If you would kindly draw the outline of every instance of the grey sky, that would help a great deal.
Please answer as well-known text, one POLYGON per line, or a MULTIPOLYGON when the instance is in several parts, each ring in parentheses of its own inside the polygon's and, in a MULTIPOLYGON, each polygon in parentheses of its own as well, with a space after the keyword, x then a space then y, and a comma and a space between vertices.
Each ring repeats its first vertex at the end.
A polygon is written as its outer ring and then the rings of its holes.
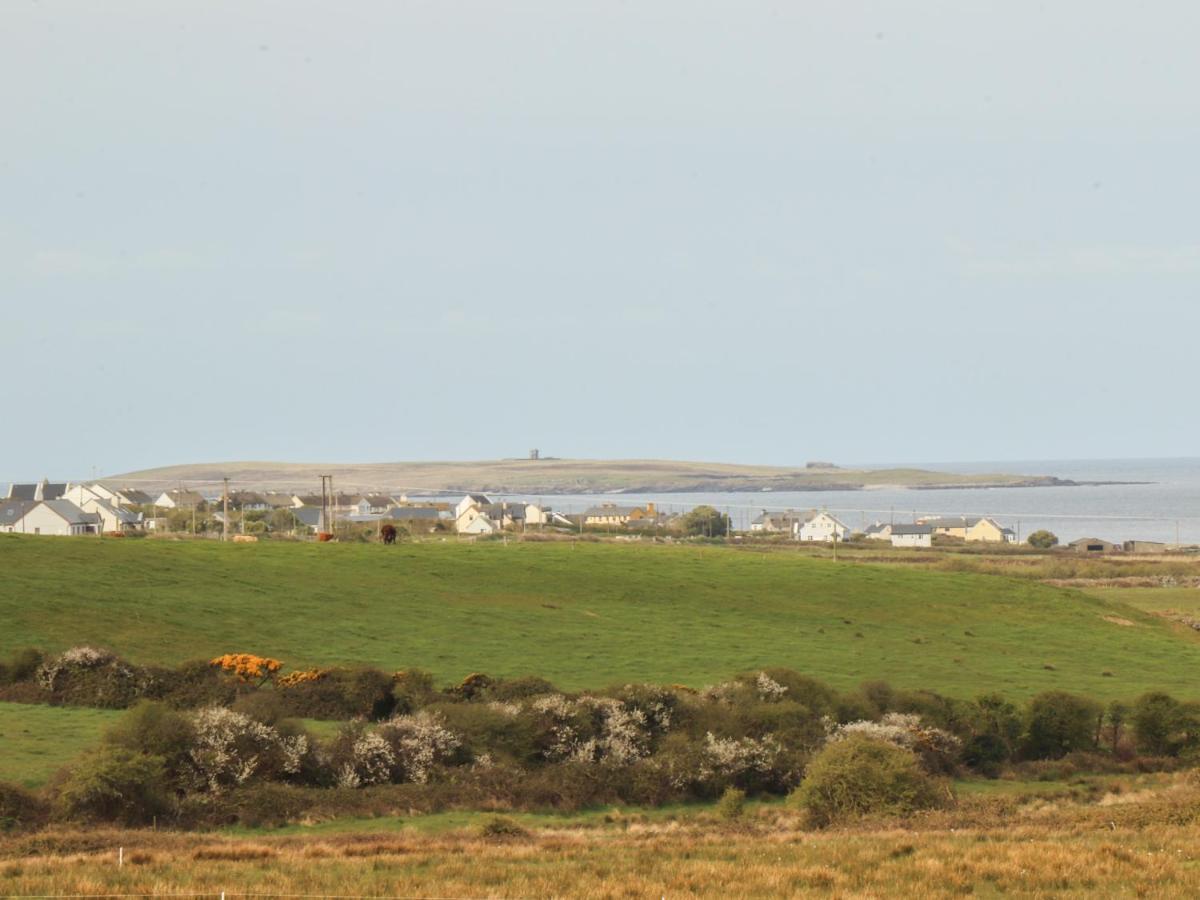
POLYGON ((1192 414, 1200 317, 1200 101, 1200 8, 1185 2, 598 2, 26 2, 0 4, 0 328, 3 341, 1 480, 218 459, 379 460, 515 456, 534 446, 558 456, 703 458, 787 464, 817 457, 845 461, 1195 455, 1200 426, 1192 414))

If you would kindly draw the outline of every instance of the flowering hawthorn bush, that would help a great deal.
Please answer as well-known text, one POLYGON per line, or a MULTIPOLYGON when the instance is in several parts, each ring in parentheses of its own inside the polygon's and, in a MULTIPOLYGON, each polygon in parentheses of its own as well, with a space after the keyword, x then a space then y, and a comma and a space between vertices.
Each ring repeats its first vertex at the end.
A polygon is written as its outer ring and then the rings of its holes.
POLYGON ((198 786, 213 792, 243 784, 253 777, 276 778, 298 774, 309 749, 307 736, 301 735, 283 736, 276 728, 263 724, 244 714, 223 707, 208 707, 195 713, 192 718, 195 736, 188 755, 198 786))
POLYGON ((116 661, 116 655, 109 651, 84 645, 80 645, 65 651, 57 657, 41 665, 37 671, 36 678, 39 685, 46 690, 51 691, 55 690, 60 676, 74 671, 98 668, 116 661))

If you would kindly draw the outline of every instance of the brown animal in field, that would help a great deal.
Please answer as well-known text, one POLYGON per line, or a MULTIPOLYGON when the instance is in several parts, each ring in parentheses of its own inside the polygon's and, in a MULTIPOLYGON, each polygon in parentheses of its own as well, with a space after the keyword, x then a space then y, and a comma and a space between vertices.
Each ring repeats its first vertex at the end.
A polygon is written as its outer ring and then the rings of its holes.
POLYGON ((236 543, 253 543, 258 541, 258 536, 250 535, 238 534, 240 535, 234 535, 232 540, 236 543))
POLYGON ((397 530, 395 526, 391 524, 383 524, 380 529, 380 536, 384 544, 394 544, 397 539, 397 530))

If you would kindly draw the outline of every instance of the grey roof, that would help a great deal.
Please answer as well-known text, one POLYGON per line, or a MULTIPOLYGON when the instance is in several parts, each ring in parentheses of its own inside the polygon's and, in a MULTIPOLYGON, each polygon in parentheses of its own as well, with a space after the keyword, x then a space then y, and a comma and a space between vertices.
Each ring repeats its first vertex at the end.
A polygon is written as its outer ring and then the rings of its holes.
POLYGON ((41 503, 71 524, 94 524, 100 521, 100 515, 93 513, 85 513, 76 505, 69 501, 61 499, 46 500, 41 503))
POLYGON ((436 520, 440 517, 439 509, 428 507, 395 507, 389 511, 388 517, 397 520, 436 520))
POLYGON ((890 525, 889 523, 879 522, 875 522, 867 527, 864 531, 865 535, 877 534, 889 529, 894 530, 896 526, 890 525))
POLYGON ((0 501, 0 526, 11 525, 20 520, 28 510, 37 505, 35 501, 16 499, 0 501))
POLYGON ((922 523, 935 528, 969 528, 980 522, 982 517, 960 517, 937 517, 924 519, 922 523))
POLYGON ((492 502, 483 506, 480 510, 494 519, 504 515, 515 520, 525 519, 526 505, 523 503, 501 502, 492 502))
POLYGON ((293 514, 300 523, 313 528, 319 528, 322 511, 319 507, 304 506, 293 510, 293 514))
POLYGON ((486 495, 473 493, 469 493, 465 496, 476 503, 485 505, 493 502, 486 495))
POLYGON ((891 526, 891 535, 931 535, 934 527, 928 524, 923 525, 915 524, 899 524, 891 526))
POLYGON ((11 483, 9 490, 8 499, 33 500, 37 499, 46 500, 58 500, 66 493, 67 483, 51 483, 45 481, 37 483, 11 483), (40 489, 41 498, 37 497, 40 489))
POLYGON ((128 504, 137 505, 152 504, 155 498, 141 490, 135 489, 121 489, 118 493, 128 504))
POLYGON ((134 524, 140 521, 140 515, 136 513, 105 500, 97 498, 93 501, 96 505, 104 508, 112 515, 125 524, 134 524))

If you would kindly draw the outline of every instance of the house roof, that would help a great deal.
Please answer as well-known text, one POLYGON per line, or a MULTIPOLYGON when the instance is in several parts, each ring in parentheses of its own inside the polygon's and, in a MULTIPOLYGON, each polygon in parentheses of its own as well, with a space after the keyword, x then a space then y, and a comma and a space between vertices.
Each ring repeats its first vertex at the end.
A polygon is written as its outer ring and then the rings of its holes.
POLYGON ((62 499, 42 501, 43 505, 71 524, 96 524, 102 520, 98 513, 86 513, 73 503, 62 499))
POLYGON ((439 518, 440 514, 437 509, 428 507, 395 507, 387 514, 389 518, 397 520, 435 520, 439 518))
POLYGON ((894 531, 896 526, 882 522, 875 522, 867 527, 864 531, 865 535, 879 534, 888 531, 894 531))
POLYGON ((136 524, 140 519, 138 514, 121 507, 101 498, 97 498, 92 501, 96 506, 102 507, 124 524, 136 524))
POLYGON ((478 504, 485 505, 489 504, 492 502, 489 497, 483 494, 469 493, 463 498, 466 500, 470 500, 478 504))
POLYGON ((1113 542, 1095 537, 1085 537, 1069 542, 1068 546, 1073 547, 1094 544, 1101 544, 1113 546, 1117 546, 1113 542))
POLYGON ((921 519, 919 524, 925 524, 935 528, 968 528, 972 527, 981 521, 981 517, 969 517, 959 516, 957 517, 933 517, 921 519))
POLYGON ((294 509, 293 513, 296 519, 302 524, 315 528, 319 527, 322 511, 319 507, 314 507, 306 506, 294 509))
POLYGON ((145 492, 137 489, 121 489, 116 493, 128 503, 132 505, 141 505, 153 503, 154 498, 145 492))
POLYGON ((891 526, 891 535, 932 535, 933 531, 933 527, 928 524, 923 525, 917 524, 899 524, 891 526))
POLYGON ((623 516, 627 517, 640 509, 636 507, 609 505, 594 506, 584 512, 585 518, 618 517, 623 516))
POLYGON ((0 526, 10 525, 14 524, 22 518, 28 510, 37 505, 35 501, 16 499, 0 500, 0 526))
POLYGON ((45 480, 38 483, 14 483, 10 484, 8 499, 33 500, 37 499, 46 500, 60 500, 67 490, 67 483, 51 483, 45 480), (37 496, 40 490, 41 498, 37 496))
POLYGON ((162 492, 177 504, 190 506, 205 502, 204 496, 197 492, 186 490, 169 490, 162 492))

